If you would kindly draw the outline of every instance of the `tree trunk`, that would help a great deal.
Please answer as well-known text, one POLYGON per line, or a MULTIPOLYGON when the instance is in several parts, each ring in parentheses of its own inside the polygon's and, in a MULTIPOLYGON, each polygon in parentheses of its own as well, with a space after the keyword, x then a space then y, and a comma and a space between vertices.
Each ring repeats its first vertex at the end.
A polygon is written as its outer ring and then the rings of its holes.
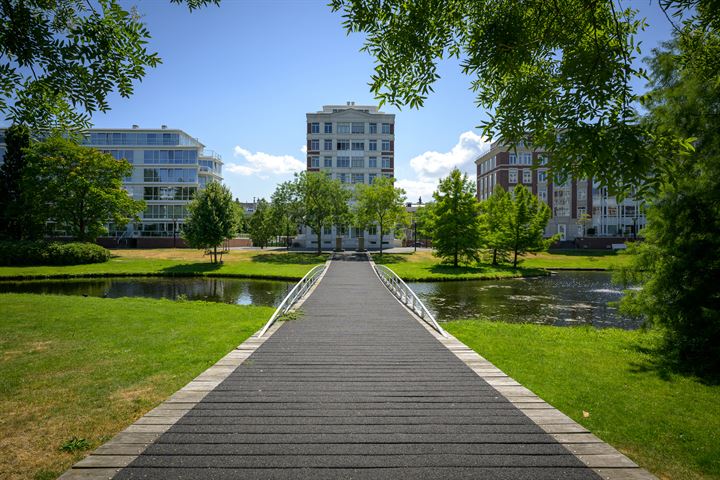
POLYGON ((518 251, 516 247, 514 250, 514 255, 513 268, 516 269, 517 267, 517 259, 518 251))
POLYGON ((379 232, 380 230, 380 240, 379 238, 380 244, 380 257, 382 257, 383 253, 383 229, 382 224, 381 222, 379 232))
POLYGON ((289 225, 287 225, 286 228, 286 250, 289 251, 290 244, 289 235, 289 225))
POLYGON ((217 246, 218 245, 214 246, 214 262, 212 263, 217 263, 217 246))
POLYGON ((493 266, 497 266, 497 248, 494 248, 493 251, 493 257, 492 264, 493 266))
POLYGON ((321 248, 322 250, 321 240, 322 230, 322 226, 320 226, 317 230, 317 255, 321 255, 322 253, 321 248))

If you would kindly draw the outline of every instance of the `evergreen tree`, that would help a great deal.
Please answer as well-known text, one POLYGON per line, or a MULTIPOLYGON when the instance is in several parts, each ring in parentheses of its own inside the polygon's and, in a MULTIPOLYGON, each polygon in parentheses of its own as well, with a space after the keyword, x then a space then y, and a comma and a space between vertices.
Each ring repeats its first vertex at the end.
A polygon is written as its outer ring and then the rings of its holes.
POLYGON ((468 263, 479 260, 479 251, 482 246, 482 241, 479 225, 479 213, 478 202, 475 195, 475 185, 456 167, 446 178, 440 180, 438 189, 433 195, 435 200, 433 241, 434 253, 445 261, 452 261, 453 266, 458 266, 459 262, 468 263))
POLYGON ((269 241, 277 230, 276 225, 274 221, 272 209, 269 203, 265 199, 260 199, 257 203, 257 207, 250 218, 248 223, 250 236, 254 246, 258 246, 262 249, 268 245, 269 241))
POLYGON ((38 238, 42 236, 43 228, 45 219, 38 218, 32 205, 27 202, 27 195, 23 195, 22 180, 25 170, 26 163, 24 150, 30 146, 30 131, 25 125, 12 125, 5 133, 6 151, 4 157, 4 162, 0 167, 0 237, 17 240, 38 238))
POLYGON ((210 182, 204 189, 197 193, 188 207, 189 215, 185 222, 183 230, 183 236, 190 247, 199 249, 212 250, 211 258, 213 263, 218 263, 218 248, 225 240, 233 237, 236 233, 237 224, 233 204, 232 196, 227 187, 216 182, 210 182))
POLYGON ((372 185, 358 184, 355 191, 355 203, 353 209, 359 225, 374 225, 378 227, 380 238, 380 256, 383 252, 383 235, 396 225, 406 221, 405 201, 404 190, 394 187, 394 179, 382 177, 375 179, 372 185))
POLYGON ((678 137, 694 139, 690 151, 665 150, 658 158, 664 169, 663 184, 649 199, 646 210, 648 225, 643 232, 645 241, 634 246, 631 266, 624 273, 625 280, 641 284, 642 288, 627 291, 620 305, 624 312, 642 317, 664 332, 666 360, 683 370, 716 378, 720 371, 720 131, 718 127, 718 106, 720 102, 720 34, 716 23, 706 22, 705 28, 695 28, 690 22, 675 34, 676 39, 655 52, 650 63, 652 72, 652 90, 645 99, 650 113, 645 120, 658 130, 678 137))
POLYGON ((481 211, 481 224, 482 236, 485 247, 491 250, 492 254, 492 265, 498 265, 498 257, 504 260, 510 248, 511 229, 509 220, 512 212, 512 202, 511 195, 500 186, 496 185, 492 195, 480 205, 481 211))
POLYGON ((517 185, 513 192, 507 227, 508 231, 508 249, 513 252, 513 268, 517 268, 517 257, 527 252, 533 252, 547 249, 557 238, 544 239, 544 232, 551 215, 550 208, 535 196, 523 185, 517 185))

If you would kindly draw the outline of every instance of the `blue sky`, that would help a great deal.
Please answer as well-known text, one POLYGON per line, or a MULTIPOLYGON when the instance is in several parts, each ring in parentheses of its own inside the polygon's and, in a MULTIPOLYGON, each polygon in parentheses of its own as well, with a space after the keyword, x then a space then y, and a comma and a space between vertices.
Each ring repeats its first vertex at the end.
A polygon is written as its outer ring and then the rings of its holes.
MULTIPOLYGON (((148 47, 160 53, 164 64, 149 70, 129 100, 114 95, 110 98, 111 112, 94 115, 93 122, 96 127, 129 128, 133 123, 150 129, 163 125, 184 130, 222 155, 225 165, 225 182, 241 201, 270 196, 277 183, 292 178, 292 170, 304 167, 305 113, 322 109, 322 105, 354 101, 358 104, 376 104, 369 91, 368 82, 373 70, 373 58, 360 50, 363 40, 362 34, 345 35, 340 14, 331 12, 323 0, 222 0, 221 7, 209 7, 190 13, 183 6, 171 5, 168 0, 144 0, 137 4, 153 37, 148 47)), ((416 110, 383 107, 384 111, 396 114, 396 178, 414 202, 418 196, 428 197, 438 178, 455 166, 474 173, 473 158, 487 146, 475 128, 485 117, 485 112, 475 106, 474 95, 469 89, 470 79, 461 73, 456 61, 447 61, 440 65, 441 79, 423 108, 416 110)), ((654 0, 623 1, 623 6, 639 9, 651 26, 640 36, 646 52, 670 36, 671 27, 654 0)))

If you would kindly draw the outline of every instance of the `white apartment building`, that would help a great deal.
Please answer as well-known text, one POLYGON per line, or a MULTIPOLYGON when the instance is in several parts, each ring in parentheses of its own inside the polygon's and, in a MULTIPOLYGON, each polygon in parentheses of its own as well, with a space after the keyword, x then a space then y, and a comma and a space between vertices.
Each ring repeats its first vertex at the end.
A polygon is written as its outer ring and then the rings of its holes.
MULTIPOLYGON (((307 172, 325 172, 350 187, 360 183, 371 184, 375 178, 382 176, 394 178, 395 115, 379 111, 378 106, 366 105, 357 105, 353 102, 348 102, 344 105, 324 105, 321 111, 306 113, 307 153, 307 172)), ((363 232, 358 229, 343 225, 325 226, 322 235, 322 247, 328 249, 336 247, 336 237, 341 237, 343 248, 352 249, 358 246, 358 237, 364 237, 366 249, 380 249, 380 241, 377 229, 373 228, 363 232)), ((306 227, 295 241, 307 248, 317 248, 317 237, 306 227)), ((394 245, 394 236, 391 232, 382 239, 384 249, 394 245)))
POLYGON ((518 185, 524 185, 551 207, 552 217, 545 232, 548 237, 559 233, 561 241, 593 237, 626 237, 633 238, 645 226, 646 222, 641 199, 629 196, 619 203, 616 197, 609 195, 606 189, 590 179, 572 179, 562 183, 553 182, 546 168, 546 154, 529 145, 520 145, 514 150, 509 149, 496 140, 491 146, 490 150, 476 159, 477 173, 477 196, 480 201, 487 199, 498 185, 508 191, 513 189, 518 185))
POLYGON ((123 181, 124 187, 133 199, 146 201, 146 210, 140 214, 140 221, 131 223, 122 229, 116 229, 113 224, 109 226, 109 235, 119 244, 151 246, 171 246, 179 239, 181 229, 187 215, 187 206, 196 192, 209 182, 222 180, 222 160, 218 154, 205 148, 202 143, 182 130, 168 129, 165 125, 158 129, 142 129, 135 125, 130 129, 91 129, 84 135, 83 144, 110 154, 119 159, 124 158, 133 165, 133 173, 123 181))

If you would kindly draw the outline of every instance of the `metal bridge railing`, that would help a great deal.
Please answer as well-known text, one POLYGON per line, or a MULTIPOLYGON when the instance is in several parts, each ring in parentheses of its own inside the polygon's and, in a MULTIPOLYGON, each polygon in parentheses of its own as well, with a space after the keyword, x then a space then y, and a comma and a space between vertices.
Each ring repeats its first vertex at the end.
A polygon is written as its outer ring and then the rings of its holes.
POLYGON ((374 269, 379 278, 383 282, 393 295, 439 333, 445 337, 449 336, 440 326, 434 317, 422 302, 417 296, 394 271, 383 265, 374 264, 374 269))
POLYGON ((313 267, 293 288, 285 297, 277 308, 274 313, 259 333, 257 337, 262 337, 271 326, 273 325, 277 318, 287 313, 299 299, 301 299, 322 275, 327 267, 327 263, 313 267))

